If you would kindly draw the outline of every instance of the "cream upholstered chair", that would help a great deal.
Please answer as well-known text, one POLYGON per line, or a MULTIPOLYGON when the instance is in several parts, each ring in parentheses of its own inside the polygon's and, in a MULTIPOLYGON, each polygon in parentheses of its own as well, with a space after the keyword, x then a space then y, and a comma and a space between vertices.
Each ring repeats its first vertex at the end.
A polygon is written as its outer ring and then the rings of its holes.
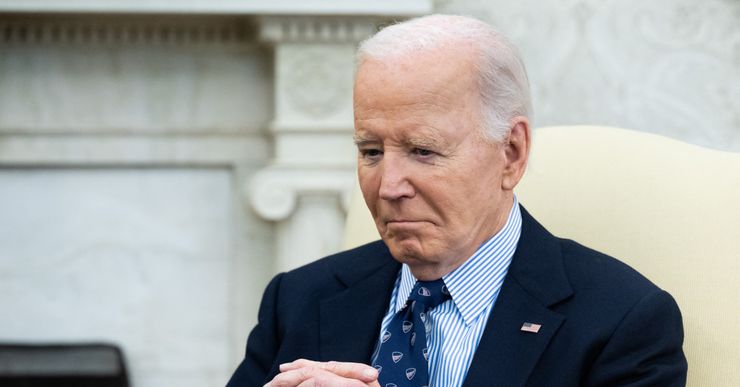
MULTIPOLYGON (((556 235, 569 238, 618 258, 634 267, 675 297, 683 313, 685 332, 684 348, 689 362, 688 386, 740 386, 740 154, 711 150, 655 135, 615 128, 575 126, 542 128, 535 131, 528 171, 516 190, 519 200, 535 218, 556 235)), ((353 199, 348 219, 345 247, 351 247, 377 238, 377 233, 359 192, 353 199)))

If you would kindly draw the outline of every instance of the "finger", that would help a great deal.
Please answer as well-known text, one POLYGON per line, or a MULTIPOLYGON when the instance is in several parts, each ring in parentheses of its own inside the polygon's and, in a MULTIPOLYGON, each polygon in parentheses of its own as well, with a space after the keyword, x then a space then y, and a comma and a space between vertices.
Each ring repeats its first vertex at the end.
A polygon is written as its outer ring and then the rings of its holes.
POLYGON ((356 379, 366 383, 376 381, 379 373, 375 368, 362 363, 342 362, 331 361, 324 364, 323 370, 324 369, 337 375, 347 378, 356 379))
POLYGON ((333 361, 325 363, 313 361, 305 359, 299 359, 293 362, 280 365, 280 370, 284 372, 285 371, 294 370, 305 367, 314 367, 326 370, 342 377, 356 379, 366 382, 370 382, 377 379, 378 373, 376 369, 367 365, 361 363, 339 362, 333 361))
POLYGON ((299 359, 293 362, 279 365, 282 372, 308 367, 313 367, 325 370, 340 376, 347 378, 356 379, 368 383, 376 380, 378 376, 378 372, 375 368, 362 363, 340 362, 332 361, 324 363, 305 359, 299 359))
POLYGON ((282 372, 277 375, 266 385, 263 387, 295 387, 307 380, 311 377, 312 368, 304 367, 282 372))
POLYGON ((266 387, 294 387, 298 386, 302 387, 315 386, 352 387, 367 387, 366 383, 357 379, 345 378, 318 367, 302 367, 297 369, 284 372, 277 375, 266 387))
MULTIPOLYGON (((369 385, 359 380, 342 377, 328 371, 321 369, 315 369, 313 377, 302 382, 298 387, 324 387, 328 386, 333 387, 368 387, 369 385)), ((377 386, 377 382, 374 382, 377 386)))
POLYGON ((321 363, 319 362, 306 359, 298 359, 288 363, 284 363, 279 366, 280 371, 282 372, 286 371, 293 370, 303 367, 309 367, 314 366, 318 367, 321 363))

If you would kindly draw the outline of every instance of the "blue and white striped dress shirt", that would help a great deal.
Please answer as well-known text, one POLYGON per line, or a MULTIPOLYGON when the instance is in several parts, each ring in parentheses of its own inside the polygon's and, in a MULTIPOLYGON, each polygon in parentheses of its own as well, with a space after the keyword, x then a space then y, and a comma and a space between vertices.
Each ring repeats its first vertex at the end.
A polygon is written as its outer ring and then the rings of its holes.
MULTIPOLYGON (((427 346, 429 350, 429 387, 460 387, 463 383, 508 269, 521 233, 521 213, 515 196, 506 224, 498 233, 481 245, 473 255, 457 269, 442 278, 453 298, 441 304, 427 314, 427 346)), ((388 311, 384 318, 378 337, 387 327, 391 319, 405 304, 416 281, 408 266, 405 263, 400 271, 392 294, 388 311)))

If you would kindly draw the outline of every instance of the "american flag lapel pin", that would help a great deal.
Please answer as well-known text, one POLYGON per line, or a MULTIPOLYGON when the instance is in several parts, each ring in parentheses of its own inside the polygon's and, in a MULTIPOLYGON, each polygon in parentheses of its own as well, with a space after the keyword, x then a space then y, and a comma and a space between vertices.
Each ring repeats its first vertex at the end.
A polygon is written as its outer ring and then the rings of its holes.
POLYGON ((534 333, 538 333, 541 327, 541 324, 536 324, 528 322, 525 322, 520 329, 521 331, 526 332, 534 333))

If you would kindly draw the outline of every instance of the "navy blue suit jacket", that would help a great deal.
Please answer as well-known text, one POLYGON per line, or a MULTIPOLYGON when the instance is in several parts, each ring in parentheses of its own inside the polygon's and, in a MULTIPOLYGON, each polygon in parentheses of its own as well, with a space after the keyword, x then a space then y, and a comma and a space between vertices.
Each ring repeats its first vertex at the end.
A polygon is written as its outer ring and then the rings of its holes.
MULTIPOLYGON (((670 295, 621 262, 573 242, 552 236, 522 208, 522 233, 509 270, 465 380, 464 387, 485 386, 685 386, 687 366, 682 350, 683 330, 679 309, 670 295), (523 322, 541 324, 539 333, 521 332, 523 322)), ((276 276, 267 287, 260 307, 258 324, 249 336, 245 356, 227 387, 261 386, 279 372, 279 364, 301 358, 369 363, 400 266, 383 242, 378 241, 325 258, 298 269, 276 276)))

